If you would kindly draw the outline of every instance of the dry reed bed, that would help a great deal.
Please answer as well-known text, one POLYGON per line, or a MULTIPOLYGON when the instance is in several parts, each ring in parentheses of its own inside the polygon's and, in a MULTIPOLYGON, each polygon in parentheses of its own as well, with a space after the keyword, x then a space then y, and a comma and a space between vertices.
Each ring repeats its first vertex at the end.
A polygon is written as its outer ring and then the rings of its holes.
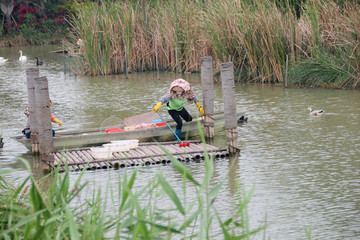
POLYGON ((77 49, 76 42, 79 38, 84 40, 84 45, 77 51, 83 58, 77 58, 73 68, 76 74, 101 75, 120 73, 138 71, 150 71, 154 70, 175 71, 177 67, 182 72, 199 72, 199 59, 204 56, 212 56, 216 67, 222 63, 231 60, 236 69, 240 69, 247 79, 262 82, 283 81, 286 56, 289 55, 289 65, 295 67, 305 59, 314 59, 324 52, 337 56, 342 64, 332 68, 347 74, 347 82, 355 86, 359 83, 360 26, 360 6, 356 4, 345 5, 341 8, 331 0, 326 1, 312 0, 303 5, 301 16, 297 17, 289 7, 281 11, 271 0, 246 2, 238 0, 230 1, 160 1, 156 5, 139 4, 124 2, 112 3, 111 7, 92 3, 79 5, 73 21, 74 31, 67 43, 68 50, 77 49))

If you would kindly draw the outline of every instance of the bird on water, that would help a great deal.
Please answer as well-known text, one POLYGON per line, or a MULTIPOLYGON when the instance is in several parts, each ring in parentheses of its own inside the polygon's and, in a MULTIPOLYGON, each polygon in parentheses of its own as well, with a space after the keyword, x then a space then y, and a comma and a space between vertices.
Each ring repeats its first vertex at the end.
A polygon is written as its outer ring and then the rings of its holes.
POLYGON ((4 63, 5 62, 9 60, 4 58, 5 57, 0 57, 0 63, 4 63))
POLYGON ((247 122, 248 118, 248 117, 241 116, 237 121, 238 123, 242 123, 247 122))
POLYGON ((321 110, 312 110, 312 108, 310 107, 308 107, 308 110, 311 112, 308 114, 316 116, 322 115, 321 114, 325 111, 321 110))
POLYGON ((39 60, 38 57, 33 58, 36 59, 36 65, 38 66, 43 65, 43 61, 39 60))
POLYGON ((0 137, 0 148, 3 148, 4 144, 3 139, 4 138, 0 137))
POLYGON ((20 58, 19 56, 19 61, 23 62, 27 61, 27 57, 22 55, 24 53, 20 50, 19 49, 20 58))

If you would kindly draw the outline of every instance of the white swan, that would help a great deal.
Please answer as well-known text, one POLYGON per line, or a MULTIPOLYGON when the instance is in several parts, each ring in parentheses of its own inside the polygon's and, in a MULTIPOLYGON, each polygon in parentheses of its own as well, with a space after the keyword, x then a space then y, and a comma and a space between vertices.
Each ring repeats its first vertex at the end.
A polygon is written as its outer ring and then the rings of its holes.
POLYGON ((0 57, 0 63, 4 63, 5 62, 9 60, 4 58, 5 57, 0 57))
POLYGON ((311 112, 308 114, 316 116, 322 115, 321 114, 325 111, 321 110, 312 110, 312 108, 310 107, 308 107, 308 110, 311 112))
POLYGON ((22 51, 20 50, 19 49, 20 58, 19 56, 19 61, 27 61, 27 57, 22 55, 22 51))

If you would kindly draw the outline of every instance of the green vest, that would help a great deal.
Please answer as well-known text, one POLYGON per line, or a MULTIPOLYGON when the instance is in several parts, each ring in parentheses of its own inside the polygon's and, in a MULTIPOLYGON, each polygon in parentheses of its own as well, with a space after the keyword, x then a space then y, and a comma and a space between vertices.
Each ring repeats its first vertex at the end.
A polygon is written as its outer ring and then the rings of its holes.
POLYGON ((169 102, 167 109, 169 110, 173 110, 180 111, 182 110, 183 106, 187 101, 186 99, 182 99, 172 98, 169 102))

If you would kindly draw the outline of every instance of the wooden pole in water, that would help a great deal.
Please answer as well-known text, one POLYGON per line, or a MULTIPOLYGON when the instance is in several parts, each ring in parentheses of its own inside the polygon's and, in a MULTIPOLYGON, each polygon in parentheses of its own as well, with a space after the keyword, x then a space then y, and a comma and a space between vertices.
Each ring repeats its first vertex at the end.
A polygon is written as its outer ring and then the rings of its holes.
POLYGON ((32 145, 32 152, 35 153, 39 152, 38 132, 39 132, 38 128, 38 124, 36 110, 35 87, 35 83, 34 78, 40 77, 39 76, 39 68, 27 68, 26 70, 27 86, 28 90, 29 118, 30 129, 31 133, 30 138, 32 145))
POLYGON ((35 82, 36 107, 37 117, 39 124, 39 133, 38 137, 39 141, 40 159, 44 162, 43 169, 48 170, 54 166, 54 158, 53 154, 54 149, 53 142, 52 130, 51 121, 51 113, 50 109, 49 96, 48 81, 46 77, 40 77, 34 78, 35 82))
POLYGON ((176 64, 175 68, 176 78, 178 78, 179 67, 178 64, 178 56, 177 47, 175 47, 175 56, 176 64))
POLYGON ((213 119, 214 111, 214 93, 213 68, 212 61, 213 61, 212 57, 203 57, 200 59, 201 69, 202 95, 203 95, 203 105, 205 114, 204 115, 204 129, 205 137, 209 138, 213 138, 214 136, 214 117, 213 119))
POLYGON ((286 68, 285 79, 284 83, 285 89, 287 87, 287 83, 288 73, 288 55, 286 55, 286 68))
POLYGON ((128 78, 128 68, 127 53, 127 48, 125 43, 124 45, 125 58, 124 65, 124 70, 126 78, 128 78))
POLYGON ((62 41, 62 55, 64 70, 64 75, 66 75, 66 68, 65 63, 66 65, 65 58, 64 43, 64 41, 62 41))
POLYGON ((238 144, 237 120, 235 97, 234 73, 233 63, 229 62, 227 63, 222 63, 220 69, 221 78, 222 84, 223 99, 224 105, 224 114, 226 129, 226 136, 228 145, 229 153, 234 153, 240 150, 238 144))
POLYGON ((157 79, 160 79, 159 70, 158 54, 158 51, 157 38, 155 41, 155 51, 156 63, 157 75, 157 79))

